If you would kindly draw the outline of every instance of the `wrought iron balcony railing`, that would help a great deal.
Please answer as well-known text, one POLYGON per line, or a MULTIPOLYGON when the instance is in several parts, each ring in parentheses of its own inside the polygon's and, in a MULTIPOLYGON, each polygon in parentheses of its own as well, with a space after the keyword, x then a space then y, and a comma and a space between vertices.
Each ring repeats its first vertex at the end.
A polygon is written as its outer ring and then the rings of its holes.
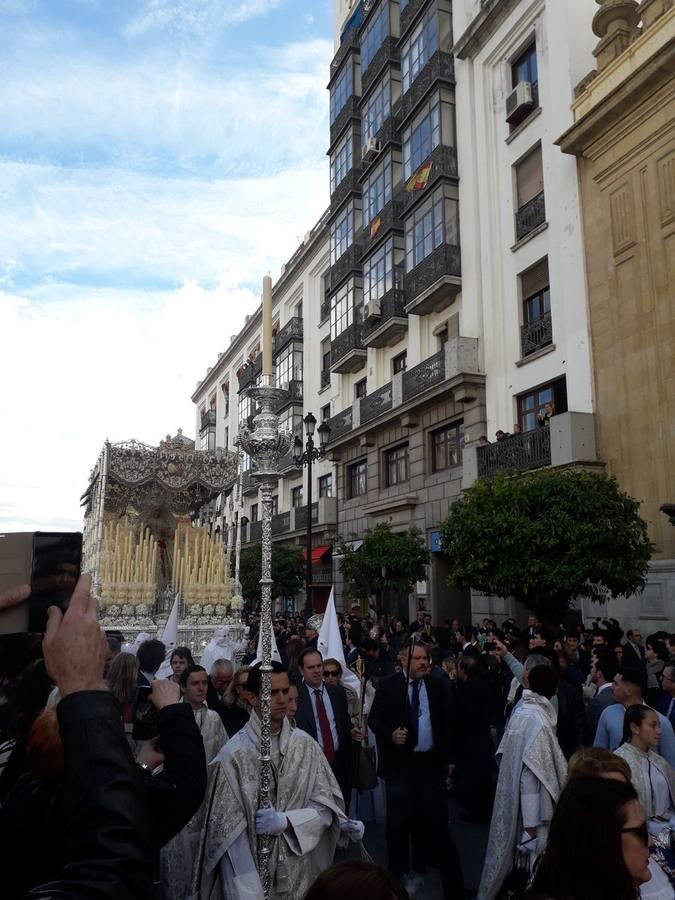
POLYGON ((400 59, 400 52, 397 38, 389 36, 384 41, 371 60, 367 68, 363 71, 361 76, 362 84, 362 93, 365 94, 381 72, 387 62, 394 62, 398 63, 400 59))
POLYGON ((441 350, 421 363, 403 373, 403 398, 404 402, 418 395, 432 386, 445 380, 445 352, 441 350))
MULTIPOLYGON (((298 530, 307 527, 307 522, 308 506, 304 505, 295 509, 295 529, 298 530)), ((312 524, 316 524, 318 521, 318 502, 312 503, 312 524)))
POLYGON ((352 94, 347 100, 330 127, 330 141, 332 145, 344 130, 347 125, 351 120, 359 117, 359 107, 360 97, 352 94))
POLYGON ((363 343, 363 324, 355 322, 349 326, 335 338, 331 342, 331 365, 335 365, 345 356, 350 352, 358 349, 365 350, 363 343))
POLYGON ((404 276, 404 289, 408 310, 412 312, 411 305, 416 298, 431 287, 445 276, 461 277, 461 257, 460 246, 454 245, 442 244, 404 276))
POLYGON ((549 466, 551 462, 551 451, 550 428, 544 427, 527 432, 509 436, 500 441, 477 448, 478 472, 479 477, 490 478, 500 471, 505 472, 521 471, 549 466))
POLYGON ((300 317, 292 317, 277 334, 274 341, 274 355, 277 356, 292 340, 303 341, 303 319, 300 317))
POLYGON ((216 408, 211 408, 201 414, 201 423, 200 428, 202 431, 210 427, 214 427, 216 424, 216 408))
POLYGON ((352 243, 342 255, 337 260, 332 266, 328 273, 327 280, 330 290, 334 291, 347 275, 353 271, 360 269, 360 260, 363 250, 361 243, 352 243))
POLYGON ((552 317, 550 311, 537 319, 521 326, 521 354, 523 358, 551 344, 552 342, 552 317))
POLYGON ((248 527, 248 542, 257 542, 261 541, 262 537, 262 520, 258 520, 253 522, 249 522, 248 527))
POLYGON ((380 300, 380 314, 369 318, 364 322, 363 331, 363 340, 365 345, 379 347, 393 344, 397 340, 406 332, 408 315, 405 309, 405 298, 402 290, 394 288, 386 293, 380 300))
POLYGON ((455 147, 440 145, 433 150, 426 162, 430 163, 431 167, 425 187, 419 190, 413 189, 409 191, 404 190, 402 194, 404 212, 407 211, 420 196, 429 191, 436 181, 442 177, 453 178, 458 178, 457 152, 455 147))
POLYGON ((342 205, 345 199, 352 193, 360 194, 361 190, 360 180, 361 168, 361 164, 359 160, 344 177, 336 187, 331 196, 331 215, 335 213, 342 205))
POLYGON ((349 407, 332 417, 328 419, 328 424, 330 428, 329 443, 346 434, 352 430, 352 408, 349 407))
POLYGON ((360 240, 365 255, 369 252, 372 246, 385 235, 393 229, 403 230, 403 225, 401 218, 403 211, 403 195, 402 191, 397 191, 392 199, 384 207, 372 221, 365 225, 360 234, 360 240))
POLYGON ((546 221, 545 203, 544 192, 541 192, 526 204, 518 209, 515 216, 516 239, 520 240, 546 221))
POLYGON ((277 534, 284 533, 290 530, 290 511, 273 514, 272 521, 272 535, 277 534))
POLYGON ((254 383, 256 379, 262 370, 262 355, 260 352, 253 362, 249 362, 238 376, 239 390, 240 391, 254 383))
POLYGON ((362 398, 360 402, 360 423, 364 424, 392 408, 392 384, 390 382, 372 393, 362 398))
POLYGON ((405 120, 416 108, 418 104, 431 88, 436 81, 442 81, 454 83, 455 77, 454 60, 452 54, 438 50, 434 53, 412 81, 408 89, 401 97, 401 105, 400 109, 401 121, 405 120))

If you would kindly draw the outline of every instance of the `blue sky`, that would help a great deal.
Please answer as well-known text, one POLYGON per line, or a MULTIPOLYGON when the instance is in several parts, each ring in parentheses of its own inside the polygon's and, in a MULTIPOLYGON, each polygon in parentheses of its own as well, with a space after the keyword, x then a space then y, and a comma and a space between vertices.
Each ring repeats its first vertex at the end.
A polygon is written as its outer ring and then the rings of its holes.
POLYGON ((189 394, 257 302, 263 273, 275 275, 328 203, 328 97, 325 88, 332 51, 331 0, 0 0, 0 121, 0 342, 0 423, 4 437, 0 454, 0 526, 8 530, 80 526, 78 499, 103 440, 134 437, 153 443, 179 426, 192 435, 195 421, 189 394))

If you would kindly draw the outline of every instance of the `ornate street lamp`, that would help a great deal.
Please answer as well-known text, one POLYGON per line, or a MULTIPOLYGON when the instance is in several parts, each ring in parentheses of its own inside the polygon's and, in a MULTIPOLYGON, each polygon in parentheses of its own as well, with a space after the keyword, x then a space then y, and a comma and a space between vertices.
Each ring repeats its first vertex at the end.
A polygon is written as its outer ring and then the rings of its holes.
POLYGON ((319 448, 315 446, 313 439, 317 420, 310 411, 304 419, 307 438, 304 451, 301 437, 295 436, 293 454, 295 463, 298 468, 307 466, 308 472, 306 538, 306 594, 304 614, 306 620, 313 614, 312 581, 312 464, 325 456, 326 448, 330 434, 330 428, 326 422, 322 422, 318 429, 319 439, 319 448))

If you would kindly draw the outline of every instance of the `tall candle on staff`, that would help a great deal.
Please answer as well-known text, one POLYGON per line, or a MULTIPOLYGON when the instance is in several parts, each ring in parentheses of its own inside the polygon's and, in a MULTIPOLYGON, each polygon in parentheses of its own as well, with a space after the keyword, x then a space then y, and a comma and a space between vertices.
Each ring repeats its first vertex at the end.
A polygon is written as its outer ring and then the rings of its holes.
POLYGON ((263 336, 263 358, 262 375, 273 376, 272 349, 272 281, 269 275, 263 276, 263 293, 262 314, 263 336))

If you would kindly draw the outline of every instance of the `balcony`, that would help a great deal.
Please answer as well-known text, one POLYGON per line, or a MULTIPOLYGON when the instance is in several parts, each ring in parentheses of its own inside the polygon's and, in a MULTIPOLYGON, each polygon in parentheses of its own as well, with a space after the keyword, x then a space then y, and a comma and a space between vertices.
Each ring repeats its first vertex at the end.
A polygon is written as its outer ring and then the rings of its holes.
POLYGON ((273 535, 281 534, 290 531, 291 523, 291 515, 290 511, 278 513, 272 516, 271 530, 273 535))
POLYGON ((441 350, 421 363, 403 373, 403 402, 411 399, 434 385, 441 383, 445 380, 445 352, 441 350))
POLYGON ((392 383, 390 382, 372 393, 362 398, 360 402, 360 423, 363 424, 379 416, 392 408, 392 383))
POLYGON ((249 362, 238 376, 239 388, 239 392, 252 385, 260 374, 262 370, 262 354, 259 354, 253 362, 249 362))
POLYGON ((367 68, 362 73, 362 94, 365 94, 377 79, 381 73, 386 64, 392 62, 398 64, 400 60, 400 52, 397 38, 389 36, 380 47, 371 60, 367 68))
POLYGON ((328 585, 332 584, 333 578, 332 564, 318 564, 316 565, 312 564, 312 585, 320 585, 324 584, 328 585))
POLYGON ((352 410, 351 406, 327 420, 330 428, 329 444, 334 442, 339 438, 351 432, 353 419, 352 410))
POLYGON ((444 309, 451 305, 461 290, 461 262, 460 247, 455 245, 442 244, 404 276, 404 291, 408 301, 405 307, 406 312, 423 315, 444 309))
POLYGON ((544 192, 542 192, 516 211, 515 218, 516 241, 520 241, 534 230, 546 222, 546 218, 544 192))
POLYGON ((242 476, 242 491, 244 495, 253 494, 258 492, 259 482, 253 478, 253 470, 249 469, 244 472, 242 476))
POLYGON ((277 334, 274 341, 274 357, 278 356, 282 350, 292 341, 303 341, 303 319, 299 317, 292 317, 277 334))
POLYGON ((454 60, 452 54, 440 51, 435 52, 415 77, 407 91, 401 97, 400 111, 402 124, 413 112, 419 103, 429 92, 437 81, 442 81, 454 85, 455 79, 454 60))
POLYGON ((359 109, 360 97, 353 94, 348 97, 344 105, 330 126, 330 142, 332 146, 352 119, 358 119, 360 114, 359 109))
POLYGON ((552 319, 550 311, 538 319, 521 326, 521 356, 524 358, 548 346, 552 343, 552 319))
POLYGON ((215 427, 216 423, 216 408, 211 408, 201 414, 200 432, 210 427, 215 427))
POLYGON ((396 191, 394 196, 374 219, 361 230, 360 237, 361 244, 363 248, 364 256, 369 253, 372 248, 378 241, 392 230, 403 231, 403 224, 401 220, 403 209, 402 191, 396 191))
POLYGON ((366 364, 367 352, 363 343, 363 323, 353 322, 331 342, 331 372, 342 374, 359 371, 366 364))
POLYGON ((406 190, 402 193, 404 213, 422 196, 426 194, 440 178, 450 178, 454 179, 458 178, 457 155, 456 148, 442 145, 435 148, 423 165, 430 163, 431 167, 426 184, 423 188, 406 190))
POLYGON ((253 522, 249 522, 247 532, 247 542, 260 542, 262 539, 262 520, 258 520, 253 522))
POLYGON ((353 271, 360 271, 361 267, 360 260, 364 249, 360 243, 352 243, 330 268, 326 281, 330 292, 334 291, 345 278, 353 271))
POLYGON ((279 386, 288 392, 288 396, 281 401, 277 406, 275 410, 277 414, 288 406, 294 403, 302 403, 303 399, 303 381, 298 379, 289 381, 279 386))
POLYGON ((394 345, 399 342, 408 330, 408 316, 405 310, 405 303, 403 291, 395 288, 382 295, 380 302, 381 315, 372 316, 365 321, 363 332, 363 346, 380 348, 394 345))
MULTIPOLYGON (((330 207, 332 216, 341 207, 347 197, 352 193, 360 194, 361 190, 361 186, 359 181, 361 166, 360 161, 350 169, 345 176, 336 187, 331 196, 331 203, 330 207)), ((354 152, 360 153, 360 149, 354 152)))
POLYGON ((514 474, 548 466, 565 467, 602 468, 604 464, 598 459, 596 450, 594 415, 589 413, 568 412, 555 415, 550 421, 550 426, 523 433, 512 435, 499 442, 482 446, 473 445, 464 447, 462 488, 466 489, 479 478, 490 478, 499 472, 514 474))
POLYGON ((428 0, 408 0, 407 4, 400 14, 400 37, 402 41, 406 33, 416 20, 418 15, 427 4, 428 0))
POLYGON ((359 52, 360 48, 358 33, 358 26, 350 26, 344 33, 341 38, 341 44, 332 60, 330 64, 330 77, 329 88, 331 83, 337 75, 342 63, 348 54, 352 51, 359 52))

